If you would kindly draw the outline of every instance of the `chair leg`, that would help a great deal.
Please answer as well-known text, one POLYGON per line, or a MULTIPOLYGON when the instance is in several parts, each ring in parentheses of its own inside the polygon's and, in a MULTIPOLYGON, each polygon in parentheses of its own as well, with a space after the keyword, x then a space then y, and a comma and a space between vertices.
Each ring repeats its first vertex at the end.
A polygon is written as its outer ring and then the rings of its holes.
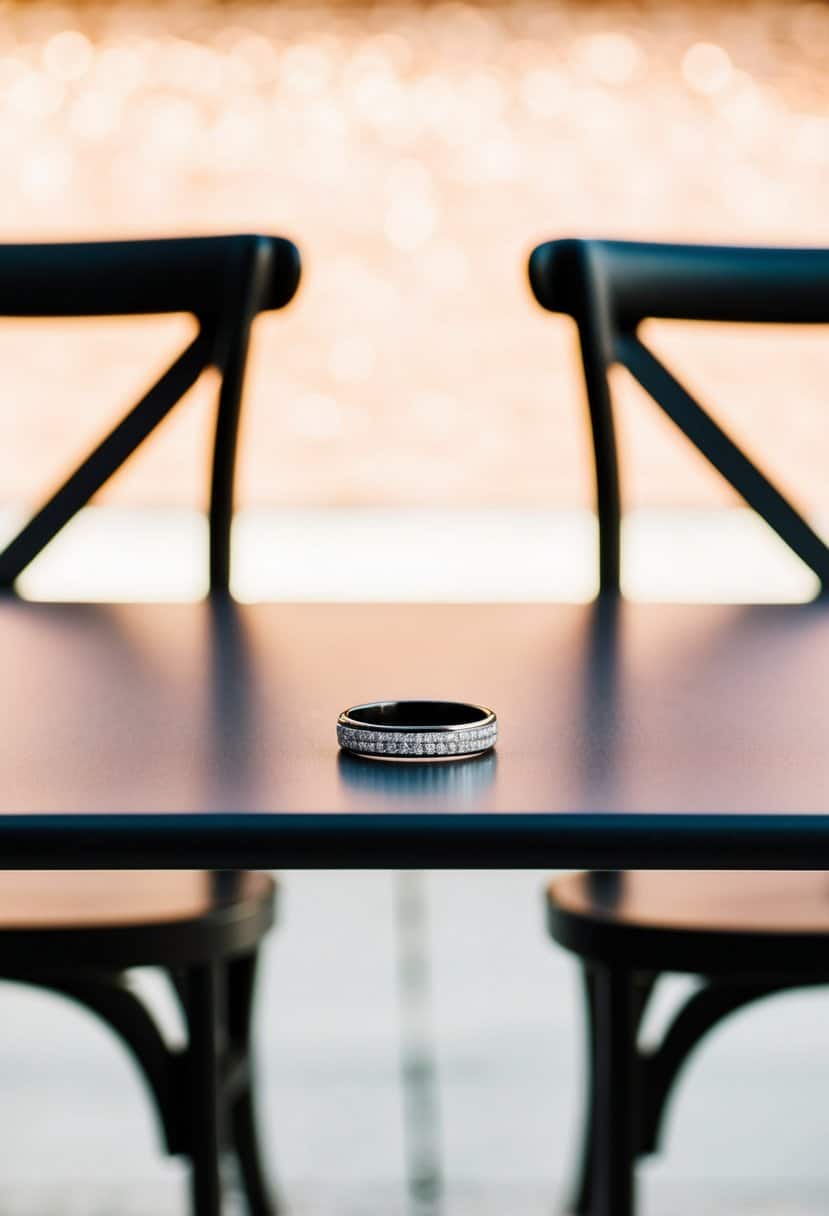
POLYGON ((188 969, 186 980, 186 1006, 188 1037, 187 1062, 190 1108, 188 1112, 192 1207, 194 1216, 221 1216, 221 1192, 220 1156, 222 1136, 219 1090, 219 1063, 222 1050, 220 1021, 222 1008, 221 973, 215 962, 188 969))
POLYGON ((251 1059, 251 1023, 258 953, 231 960, 227 968, 228 1027, 231 1047, 245 1063, 245 1080, 241 1091, 234 1096, 230 1111, 230 1130, 250 1216, 277 1216, 278 1204, 271 1191, 263 1165, 257 1130, 253 1090, 253 1071, 251 1059))
MULTIPOLYGON (((599 1084, 596 1058, 598 1034, 595 977, 593 964, 583 963, 581 970, 584 996, 586 1035, 586 1092, 583 1128, 578 1166, 567 1208, 571 1216, 591 1216, 592 1210, 595 1172, 594 1159, 596 1150, 597 1090, 599 1084)), ((637 1108, 639 1104, 638 1083, 639 1065, 636 1041, 639 1028, 649 999, 658 977, 645 973, 636 973, 630 977, 632 992, 634 1021, 631 1032, 637 1071, 637 1108)), ((638 1156, 640 1151, 638 1126, 635 1125, 634 1157, 638 1156)))
POLYGON ((598 965, 594 968, 593 991, 595 1006, 595 1081, 593 1093, 595 1109, 592 1125, 595 1139, 592 1156, 591 1216, 633 1216, 635 1205, 634 1169, 638 1136, 638 1118, 636 1032, 639 1019, 639 1003, 633 974, 620 968, 598 965))
POLYGON ((261 1161, 252 1092, 249 1087, 236 1099, 231 1112, 232 1135, 250 1216, 277 1216, 278 1206, 268 1187, 261 1161))
POLYGON ((578 1169, 567 1210, 572 1216, 590 1216, 592 1199, 593 1161, 595 1146, 596 1084, 595 1054, 596 1050, 596 1016, 593 968, 584 964, 581 969, 584 997, 586 1036, 585 1058, 586 1072, 586 1093, 583 1126, 578 1169))

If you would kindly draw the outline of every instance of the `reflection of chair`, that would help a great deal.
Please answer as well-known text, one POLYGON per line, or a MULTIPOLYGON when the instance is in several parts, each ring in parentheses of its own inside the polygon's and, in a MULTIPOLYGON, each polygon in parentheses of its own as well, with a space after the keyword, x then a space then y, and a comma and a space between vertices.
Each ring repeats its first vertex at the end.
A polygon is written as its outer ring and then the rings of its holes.
MULTIPOLYGON (((227 1147, 234 1150, 251 1214, 263 1216, 273 1212, 258 1154, 254 1124, 250 1030, 258 945, 273 921, 274 883, 264 874, 232 872, 7 873, 0 881, 0 976, 45 988, 76 1000, 103 1019, 130 1050, 154 1098, 168 1151, 190 1159, 193 1209, 197 1216, 217 1216, 221 1209, 220 1156, 227 1147), (160 967, 170 979, 184 1016, 185 1046, 169 1046, 148 1007, 128 984, 127 969, 140 965, 160 967)), ((0 587, 11 593, 21 572, 148 436, 210 365, 220 376, 210 502, 210 592, 216 611, 219 671, 236 657, 225 652, 233 634, 232 604, 228 601, 233 480, 239 408, 251 325, 258 312, 285 306, 296 290, 300 263, 294 245, 279 239, 245 236, 38 246, 0 246, 0 316, 80 316, 188 312, 198 320, 198 334, 158 381, 90 454, 0 554, 0 587)))
MULTIPOLYGON (((789 988, 829 981, 829 884, 823 874, 679 873, 577 874, 552 882, 547 896, 551 936, 583 959, 589 1044, 589 1098, 581 1170, 571 1210, 586 1216, 626 1216, 634 1210, 635 1160, 656 1150, 664 1109, 677 1075, 702 1037, 726 1015, 761 997, 789 988), (659 975, 670 970, 702 976, 703 986, 689 998, 655 1048, 640 1047, 637 1034, 659 975)), ((608 371, 613 362, 624 365, 708 460, 816 574, 824 594, 829 588, 829 550, 796 510, 638 338, 638 325, 646 318, 784 323, 829 323, 829 251, 741 249, 566 240, 541 245, 531 256, 530 279, 537 298, 545 308, 572 316, 578 326, 594 448, 600 542, 600 603, 611 608, 620 592, 620 493, 608 371)), ((615 613, 604 614, 612 629, 615 613)))

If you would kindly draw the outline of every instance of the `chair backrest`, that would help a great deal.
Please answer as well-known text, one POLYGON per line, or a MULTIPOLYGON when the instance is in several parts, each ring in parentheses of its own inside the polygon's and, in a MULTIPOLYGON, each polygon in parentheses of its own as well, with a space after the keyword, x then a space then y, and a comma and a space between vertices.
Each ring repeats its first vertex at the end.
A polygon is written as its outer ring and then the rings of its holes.
POLYGON ((210 537, 210 591, 221 594, 229 589, 230 540, 239 413, 251 323, 259 312, 281 308, 291 300, 299 284, 299 253, 291 241, 256 234, 212 237, 89 243, 0 245, 0 317, 64 317, 191 313, 199 325, 195 338, 118 424, 97 445, 37 511, 0 554, 0 590, 12 591, 17 577, 68 522, 113 475, 211 365, 219 371, 220 383, 213 448, 209 513, 210 537))
POLYGON ((569 239, 548 242, 534 249, 529 262, 530 284, 539 303, 548 310, 570 315, 578 327, 593 441, 600 545, 600 593, 620 593, 620 483, 608 370, 615 362, 624 365, 703 455, 817 575, 823 595, 829 592, 829 549, 772 481, 757 467, 640 339, 637 327, 647 318, 792 324, 829 323, 829 250, 756 248, 569 239))

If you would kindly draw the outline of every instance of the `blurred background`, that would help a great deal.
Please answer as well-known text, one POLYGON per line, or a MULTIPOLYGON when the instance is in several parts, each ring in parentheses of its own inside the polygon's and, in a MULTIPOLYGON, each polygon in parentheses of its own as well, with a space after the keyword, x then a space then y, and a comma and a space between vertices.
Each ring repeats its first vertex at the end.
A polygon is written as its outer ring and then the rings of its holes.
MULTIPOLYGON (((306 275, 293 308, 257 322, 242 440, 237 590, 243 597, 587 598, 593 590, 590 466, 572 327, 531 303, 524 266, 534 242, 561 235, 806 244, 826 242, 829 169, 829 8, 821 3, 515 3, 273 4, 190 0, 146 5, 126 0, 105 4, 4 3, 0 25, 0 237, 15 240, 259 230, 292 236, 302 248, 306 275)), ((745 517, 719 515, 737 501, 621 371, 617 379, 629 530, 628 591, 649 597, 799 598, 814 587, 745 517), (670 566, 676 544, 685 547, 685 579, 670 566)), ((133 322, 0 325, 4 378, 0 414, 0 508, 37 499, 166 362, 187 330, 184 318, 133 322)), ((779 334, 662 323, 649 336, 682 376, 813 515, 826 514, 823 427, 829 351, 822 332, 779 334)), ((110 509, 166 508, 164 547, 155 532, 136 533, 136 551, 179 548, 182 558, 155 572, 170 594, 189 595, 204 576, 189 539, 200 526, 189 512, 203 503, 211 385, 206 380, 100 499, 110 509)), ((67 568, 57 545, 28 589, 46 595, 67 568)), ((132 593, 115 544, 106 549, 111 590, 132 593)))
MULTIPOLYGON (((290 236, 302 247, 306 278, 290 311, 257 322, 244 416, 234 587, 242 598, 588 598, 595 584, 589 453, 572 328, 531 303, 524 268, 534 242, 565 234, 814 245, 829 239, 829 7, 821 3, 562 2, 420 3, 31 3, 0 5, 0 239, 9 241, 258 230, 290 236)), ((575 1135, 580 1057, 576 977, 569 961, 544 942, 540 874, 490 875, 286 874, 283 925, 268 948, 260 1015, 263 1097, 272 1156, 292 1212, 360 1216, 415 1212, 546 1214, 558 1210, 575 1135), (415 994, 414 1021, 402 1017, 397 973, 407 949, 431 960, 431 988, 415 994), (425 1052, 425 1089, 402 1085, 401 1060, 425 1052), (405 886, 424 920, 409 938, 399 919, 405 886)), ((824 994, 784 996, 725 1025, 701 1054, 675 1108, 668 1158, 646 1173, 645 1211, 795 1215, 822 1210, 828 1178, 820 1109, 827 1080, 824 994)), ((1 1208, 11 1214, 176 1212, 184 1195, 180 1169, 158 1157, 148 1109, 120 1052, 86 1019, 33 992, 3 990, 1 1208)), ((648 598, 804 598, 814 588, 621 372, 616 381, 629 522, 625 536, 627 591, 648 598)), ((187 319, 0 325, 0 532, 12 524, 123 410, 183 342, 187 319)), ((31 595, 189 597, 205 587, 203 506, 212 385, 207 379, 26 579, 31 595)), ((649 337, 685 379, 819 522, 827 518, 825 417, 829 351, 823 331, 787 335, 662 324, 649 337)))

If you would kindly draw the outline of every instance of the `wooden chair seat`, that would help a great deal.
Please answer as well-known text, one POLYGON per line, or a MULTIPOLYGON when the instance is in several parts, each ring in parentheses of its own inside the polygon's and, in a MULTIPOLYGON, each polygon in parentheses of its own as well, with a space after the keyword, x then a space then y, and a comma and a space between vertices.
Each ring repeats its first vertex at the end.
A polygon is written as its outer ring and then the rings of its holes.
POLYGON ((66 966, 113 967, 193 965, 218 958, 227 959, 253 951, 274 921, 275 883, 268 874, 245 871, 49 871, 0 872, 0 974, 33 966, 39 971, 66 966))
POLYGON ((829 976, 829 876, 822 872, 682 872, 638 871, 572 874, 552 881, 548 890, 549 931, 556 940, 582 957, 644 970, 737 974, 813 970, 829 976))
POLYGON ((20 981, 72 1000, 100 1019, 130 1052, 152 1097, 167 1152, 190 1159, 195 1216, 218 1216, 222 1202, 219 1168, 222 1153, 236 1156, 250 1216, 275 1216, 275 1203, 261 1163, 253 1098, 254 1072, 251 1057, 251 1023, 259 944, 274 920, 275 884, 269 874, 233 871, 26 871, 0 873, 0 979, 20 981), (186 1034, 184 1046, 169 1044, 151 1009, 130 981, 129 968, 151 965, 164 973, 181 1008, 186 1034))
POLYGON ((636 871, 580 873, 553 880, 547 891, 548 923, 552 938, 581 957, 589 1048, 588 1099, 581 1162, 569 1210, 576 1216, 633 1216, 633 1165, 640 1158, 658 1151, 667 1107, 678 1078, 706 1035, 726 1017, 758 1000, 787 990, 829 982, 829 876, 822 872, 678 872, 636 871), (681 1004, 657 1043, 644 1047, 639 1040, 644 1017, 661 975, 675 971, 703 976, 703 983, 681 1004))

